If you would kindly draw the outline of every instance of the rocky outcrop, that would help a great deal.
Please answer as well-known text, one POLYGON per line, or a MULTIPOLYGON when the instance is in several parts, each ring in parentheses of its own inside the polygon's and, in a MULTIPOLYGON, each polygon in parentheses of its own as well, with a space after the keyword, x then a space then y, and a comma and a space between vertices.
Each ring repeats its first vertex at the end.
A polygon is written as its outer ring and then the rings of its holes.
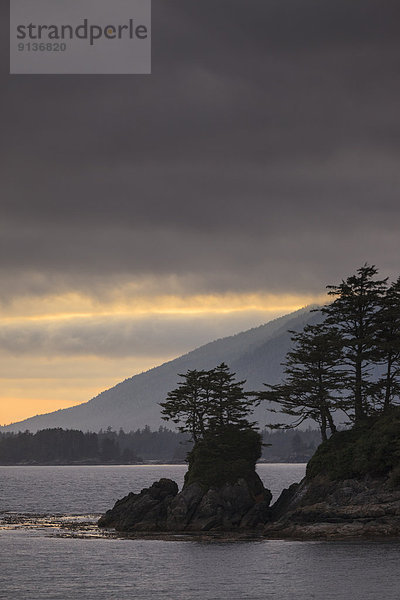
POLYGON ((393 538, 400 536, 400 488, 395 486, 391 475, 382 477, 367 476, 334 482, 324 475, 309 479, 305 478, 300 484, 294 484, 282 493, 277 502, 270 508, 271 493, 260 484, 259 495, 254 494, 254 481, 252 486, 243 478, 233 484, 225 483, 221 487, 205 489, 198 483, 187 485, 179 494, 177 484, 169 479, 162 479, 138 494, 130 493, 102 516, 98 523, 100 527, 115 528, 119 532, 141 533, 172 533, 235 532, 254 531, 268 538, 316 539, 393 538))
POLYGON ((400 533, 400 407, 396 407, 383 415, 370 417, 351 429, 337 432, 328 440, 321 444, 308 464, 305 479, 299 484, 295 484, 285 491, 271 509, 271 523, 266 526, 265 533, 268 537, 293 537, 303 539, 385 538, 398 537, 400 533))
POLYGON ((168 513, 168 509, 172 501, 178 493, 178 487, 176 483, 169 479, 164 478, 156 482, 149 488, 145 488, 138 494, 130 493, 122 499, 117 501, 113 508, 109 510, 99 519, 98 523, 99 527, 112 527, 119 531, 159 531, 165 529, 165 525, 168 513))
POLYGON ((233 484, 227 482, 220 488, 211 488, 205 491, 198 483, 194 483, 184 488, 171 504, 166 527, 170 530, 205 531, 215 530, 230 531, 240 528, 248 529, 263 525, 269 517, 269 506, 271 498, 271 493, 263 487, 261 482, 262 489, 258 495, 254 495, 248 482, 244 479, 240 479, 233 484))
POLYGON ((236 431, 230 428, 217 438, 205 439, 196 445, 189 455, 189 466, 183 490, 179 493, 176 484, 169 480, 162 480, 139 494, 130 494, 119 502, 99 520, 99 526, 114 527, 120 531, 210 532, 219 531, 235 532, 256 531, 269 538, 321 539, 378 538, 399 538, 400 532, 400 406, 382 416, 369 418, 356 428, 336 433, 319 447, 307 467, 306 478, 283 492, 276 503, 270 508, 271 494, 264 487, 255 470, 255 464, 260 452, 261 442, 254 431, 236 431))
POLYGON ((130 532, 198 532, 221 531, 226 532, 252 530, 263 527, 269 518, 269 506, 272 496, 269 490, 265 488, 255 469, 256 463, 261 454, 262 437, 250 427, 242 428, 230 425, 216 432, 208 432, 196 444, 188 456, 189 467, 185 477, 184 489, 179 493, 176 483, 167 479, 163 479, 137 494, 132 493, 116 503, 113 509, 108 511, 98 522, 100 527, 112 527, 119 531, 130 532))
POLYGON ((226 483, 219 487, 206 489, 198 483, 187 485, 179 494, 176 483, 167 479, 163 479, 137 494, 132 493, 116 503, 114 507, 102 516, 98 523, 100 527, 114 527, 117 531, 132 532, 198 532, 248 530, 263 527, 269 518, 269 506, 271 499, 271 493, 265 489, 261 481, 256 474, 258 494, 254 494, 254 481, 250 483, 243 478, 234 483, 226 483))
POLYGON ((392 476, 373 477, 369 475, 360 478, 355 478, 338 481, 333 481, 322 475, 310 479, 305 478, 300 484, 295 484, 283 493, 271 510, 271 522, 264 528, 264 534, 269 537, 286 537, 302 539, 329 539, 399 537, 400 533, 400 489, 394 489, 392 476))

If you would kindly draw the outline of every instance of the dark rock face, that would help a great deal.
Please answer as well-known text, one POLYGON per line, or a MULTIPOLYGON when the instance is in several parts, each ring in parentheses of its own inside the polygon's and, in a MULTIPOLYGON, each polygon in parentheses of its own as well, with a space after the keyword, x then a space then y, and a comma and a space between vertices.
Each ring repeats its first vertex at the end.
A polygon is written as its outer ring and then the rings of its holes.
POLYGON ((174 481, 164 478, 155 483, 149 488, 145 488, 138 494, 131 493, 116 502, 113 508, 105 513, 98 522, 99 527, 112 527, 119 531, 130 531, 134 530, 141 531, 157 531, 165 529, 165 523, 167 518, 168 508, 178 492, 178 486, 174 481))
POLYGON ((271 522, 265 527, 265 534, 269 537, 293 537, 303 539, 388 538, 398 538, 400 534, 400 407, 395 407, 383 415, 369 417, 352 429, 337 432, 328 440, 321 444, 307 466, 306 477, 300 484, 294 484, 282 494, 271 510, 271 522))
POLYGON ((271 493, 263 488, 263 492, 255 496, 248 482, 242 478, 233 484, 226 483, 219 488, 204 489, 199 483, 189 484, 179 493, 177 483, 164 478, 137 494, 132 493, 116 503, 98 522, 99 527, 111 527, 124 532, 168 533, 175 532, 236 532, 255 530, 269 538, 330 539, 400 537, 400 488, 393 488, 393 479, 389 477, 353 479, 336 482, 320 476, 310 480, 306 478, 299 484, 293 484, 289 489, 284 491, 276 503, 270 508, 271 493))
POLYGON ((230 531, 239 528, 252 529, 265 523, 269 517, 268 511, 271 498, 271 493, 263 488, 259 496, 254 496, 248 482, 244 479, 239 479, 235 484, 226 483, 220 488, 211 488, 206 491, 197 483, 187 486, 175 499, 171 504, 167 524, 168 530, 183 529, 190 531, 208 531, 213 530, 230 531))
POLYGON ((271 537, 293 537, 303 539, 335 539, 369 537, 396 537, 400 535, 400 489, 394 489, 391 476, 374 477, 368 476, 340 481, 333 481, 323 476, 319 476, 312 479, 305 479, 299 484, 295 484, 283 493, 271 510, 272 522, 265 527, 265 534, 271 537))
POLYGON ((232 484, 226 483, 219 488, 211 488, 206 490, 198 483, 189 484, 179 494, 176 483, 167 479, 162 479, 149 488, 143 490, 138 494, 130 494, 115 504, 114 508, 101 517, 98 523, 99 527, 114 527, 117 531, 178 532, 233 531, 239 529, 252 529, 263 526, 269 520, 269 506, 272 495, 264 487, 260 479, 257 483, 258 495, 253 493, 254 480, 251 485, 243 478, 232 484))

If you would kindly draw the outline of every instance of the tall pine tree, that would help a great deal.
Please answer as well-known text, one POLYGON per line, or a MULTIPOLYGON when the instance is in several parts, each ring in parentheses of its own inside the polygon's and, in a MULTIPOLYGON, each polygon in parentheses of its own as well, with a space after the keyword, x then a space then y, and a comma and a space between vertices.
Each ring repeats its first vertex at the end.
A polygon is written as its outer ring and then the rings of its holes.
POLYGON ((396 281, 391 284, 382 300, 382 306, 377 316, 376 323, 376 351, 375 358, 384 367, 384 371, 377 384, 377 395, 378 401, 382 408, 383 412, 387 412, 395 402, 395 398, 400 396, 400 276, 396 281))
POLYGON ((210 403, 208 412, 209 424, 210 430, 217 431, 232 425, 240 429, 245 429, 253 427, 254 423, 251 423, 246 419, 257 399, 249 399, 243 387, 246 381, 235 381, 235 373, 231 373, 229 368, 224 362, 211 371, 210 403))
POLYGON ((349 277, 338 285, 327 286, 328 293, 336 299, 321 309, 326 318, 324 323, 337 329, 341 337, 344 361, 347 371, 346 380, 348 408, 352 411, 354 422, 359 423, 371 410, 375 386, 371 378, 371 363, 374 359, 377 318, 387 286, 387 279, 380 280, 376 278, 378 271, 375 266, 365 265, 357 270, 356 274, 349 277))
POLYGON ((179 424, 178 430, 182 432, 189 432, 195 443, 200 437, 204 436, 207 416, 208 404, 207 390, 208 372, 199 370, 188 370, 186 374, 178 374, 183 380, 178 387, 168 393, 166 401, 159 403, 162 408, 161 415, 164 420, 172 420, 174 423, 179 424))
POLYGON ((307 419, 311 419, 318 423, 323 441, 327 439, 328 426, 332 435, 336 430, 333 414, 339 407, 343 408, 341 401, 343 370, 337 369, 341 359, 341 347, 340 338, 336 330, 327 327, 323 324, 307 325, 301 333, 291 331, 294 347, 286 356, 284 364, 285 381, 281 384, 272 386, 268 385, 269 391, 259 393, 259 397, 279 404, 279 409, 271 411, 280 412, 294 418, 291 424, 274 424, 270 428, 293 428, 299 426, 307 419))
POLYGON ((164 420, 170 420, 179 425, 178 430, 190 433, 194 443, 209 433, 219 433, 231 426, 238 430, 252 429, 255 424, 248 421, 248 417, 258 400, 253 396, 250 400, 248 395, 244 390, 245 381, 236 381, 235 373, 231 373, 229 368, 224 362, 215 368, 208 371, 189 370, 186 374, 179 375, 183 380, 178 387, 168 393, 166 400, 160 403, 162 409, 161 413, 164 420))

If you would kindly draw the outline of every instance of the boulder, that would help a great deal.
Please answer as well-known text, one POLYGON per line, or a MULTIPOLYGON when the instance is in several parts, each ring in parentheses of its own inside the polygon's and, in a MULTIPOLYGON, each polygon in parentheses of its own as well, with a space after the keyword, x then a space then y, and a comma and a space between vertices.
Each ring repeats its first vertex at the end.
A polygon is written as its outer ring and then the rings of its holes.
POLYGON ((155 531, 164 530, 169 506, 178 492, 178 487, 176 483, 169 479, 164 478, 156 482, 149 488, 145 488, 138 494, 130 493, 122 499, 117 501, 113 508, 109 510, 98 520, 98 527, 105 527, 114 528, 118 531, 155 531))

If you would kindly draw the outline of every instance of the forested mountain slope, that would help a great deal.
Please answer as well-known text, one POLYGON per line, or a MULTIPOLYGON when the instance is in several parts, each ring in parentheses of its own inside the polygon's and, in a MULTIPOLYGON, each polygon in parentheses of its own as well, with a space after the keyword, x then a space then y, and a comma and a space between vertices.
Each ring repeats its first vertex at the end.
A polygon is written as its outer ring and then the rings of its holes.
MULTIPOLYGON (((290 346, 290 336, 288 329, 301 330, 306 323, 318 319, 318 313, 310 313, 309 307, 274 320, 266 324, 232 336, 214 341, 173 360, 140 374, 134 376, 101 393, 89 401, 80 405, 35 417, 1 428, 2 431, 18 431, 29 430, 33 432, 41 429, 59 427, 95 431, 109 427, 117 430, 121 427, 126 431, 139 429, 147 425, 155 429, 165 422, 161 421, 159 402, 165 399, 166 394, 175 387, 178 381, 177 373, 183 373, 190 369, 211 369, 223 361, 236 373, 238 378, 247 380, 246 390, 260 390, 264 382, 277 383, 282 375, 282 362, 290 346)), ((256 409, 255 417, 262 427, 274 417, 267 414, 265 404, 256 409)))

